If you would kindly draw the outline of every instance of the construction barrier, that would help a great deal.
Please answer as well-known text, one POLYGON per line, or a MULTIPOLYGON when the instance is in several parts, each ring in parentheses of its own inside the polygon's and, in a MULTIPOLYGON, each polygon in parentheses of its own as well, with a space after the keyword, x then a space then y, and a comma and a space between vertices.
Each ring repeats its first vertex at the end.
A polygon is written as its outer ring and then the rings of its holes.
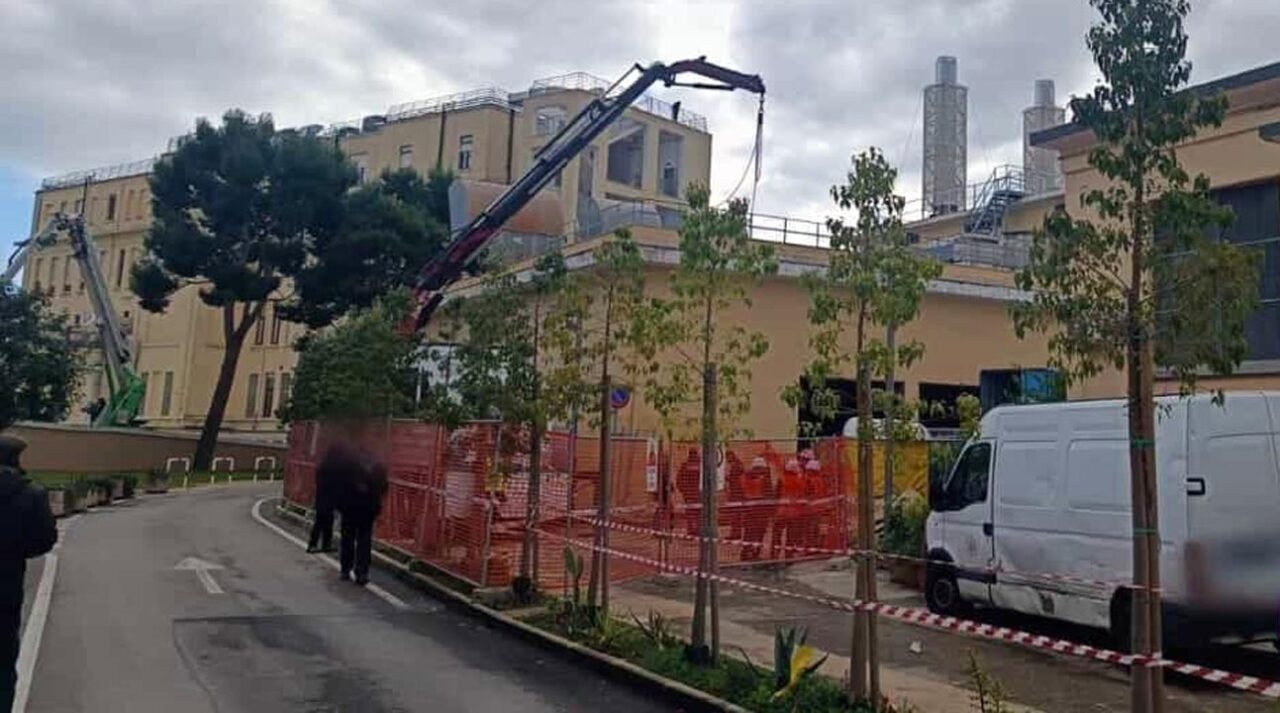
MULTIPOLYGON (((479 587, 506 586, 519 573, 529 515, 530 443, 525 430, 492 422, 469 423, 455 429, 420 422, 390 421, 365 429, 365 446, 386 462, 391 485, 374 536, 479 587)), ((721 567, 819 557, 847 549, 856 527, 856 441, 841 439, 732 441, 718 448, 715 492, 717 556, 721 567)), ((700 445, 632 436, 611 437, 609 492, 610 547, 681 567, 695 565, 702 518, 700 445)), ((553 589, 566 586, 563 550, 570 540, 591 540, 599 526, 598 495, 601 481, 598 438, 553 430, 544 437, 533 561, 540 586, 553 589)), ((333 430, 312 421, 292 424, 285 467, 285 498, 307 506, 314 498, 314 469, 333 439, 333 430)), ((924 478, 927 456, 924 444, 903 444, 896 483, 902 486, 924 478)), ((609 570, 611 580, 620 581, 649 572, 621 562, 609 570)))

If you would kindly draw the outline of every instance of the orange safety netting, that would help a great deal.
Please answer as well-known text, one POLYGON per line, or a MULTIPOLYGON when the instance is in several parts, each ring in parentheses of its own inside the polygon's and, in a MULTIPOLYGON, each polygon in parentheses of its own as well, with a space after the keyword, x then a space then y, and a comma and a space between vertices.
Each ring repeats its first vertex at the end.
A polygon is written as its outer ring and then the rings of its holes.
MULTIPOLYGON (((365 445, 385 461, 391 483, 374 537, 460 579, 485 587, 507 586, 521 571, 529 504, 530 443, 526 430, 489 422, 470 423, 452 430, 433 424, 395 420, 366 430, 365 445)), ((700 449, 697 443, 661 442, 654 438, 615 436, 611 439, 608 526, 600 521, 597 503, 601 481, 599 439, 556 431, 544 436, 533 555, 539 586, 555 591, 571 586, 566 569, 565 548, 575 552, 590 569, 591 552, 580 543, 607 536, 607 548, 668 565, 697 567, 701 532, 700 449)), ((855 529, 856 441, 833 438, 810 441, 732 441, 717 450, 716 517, 717 558, 721 566, 822 557, 848 547, 855 529)), ((296 423, 291 426, 284 484, 285 499, 304 506, 313 503, 315 467, 332 438, 330 430, 318 423, 296 423)), ((622 558, 609 558, 609 579, 615 582, 655 572, 657 567, 622 558)))

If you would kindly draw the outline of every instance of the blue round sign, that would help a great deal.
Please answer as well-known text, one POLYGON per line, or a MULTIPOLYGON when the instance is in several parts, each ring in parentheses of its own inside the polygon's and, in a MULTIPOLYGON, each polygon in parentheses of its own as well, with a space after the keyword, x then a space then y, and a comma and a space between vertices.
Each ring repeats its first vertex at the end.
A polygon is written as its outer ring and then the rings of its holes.
POLYGON ((613 409, 619 410, 629 405, 631 398, 631 394, 628 388, 624 387, 614 387, 610 394, 610 404, 613 409))

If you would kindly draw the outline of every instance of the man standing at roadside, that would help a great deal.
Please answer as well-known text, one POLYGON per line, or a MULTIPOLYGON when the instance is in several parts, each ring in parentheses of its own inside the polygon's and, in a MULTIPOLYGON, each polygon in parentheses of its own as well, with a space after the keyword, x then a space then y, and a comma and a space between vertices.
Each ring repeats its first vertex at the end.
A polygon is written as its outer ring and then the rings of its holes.
POLYGON ((336 503, 337 510, 341 516, 340 535, 340 567, 342 580, 349 579, 354 573, 354 581, 362 586, 367 584, 371 558, 373 527, 381 511, 383 499, 389 487, 386 468, 378 458, 362 445, 356 447, 353 467, 341 487, 341 494, 336 503))
POLYGON ((333 535, 336 500, 339 495, 343 481, 357 465, 356 454, 350 444, 343 440, 338 440, 327 449, 315 472, 314 521, 309 535, 307 551, 311 553, 331 551, 333 535))
POLYGON ((50 551, 57 541, 57 529, 44 489, 31 483, 20 466, 20 455, 27 445, 20 439, 0 434, 0 711, 10 711, 14 699, 17 679, 16 664, 19 652, 23 587, 27 559, 37 557, 50 551))

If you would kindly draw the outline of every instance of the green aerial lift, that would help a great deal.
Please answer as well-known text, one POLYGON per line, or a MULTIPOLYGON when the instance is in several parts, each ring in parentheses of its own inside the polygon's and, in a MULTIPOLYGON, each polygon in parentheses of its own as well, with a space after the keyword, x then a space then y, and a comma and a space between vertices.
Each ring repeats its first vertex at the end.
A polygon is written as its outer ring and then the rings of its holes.
POLYGON ((5 269, 1 283, 9 283, 26 261, 27 253, 54 244, 59 233, 65 232, 69 237, 73 254, 79 266, 94 313, 103 354, 110 395, 105 406, 93 417, 92 426, 99 427, 140 425, 139 414, 145 394, 145 383, 134 369, 132 347, 120 319, 110 301, 106 282, 97 252, 81 215, 67 215, 58 212, 41 232, 21 245, 5 269))

